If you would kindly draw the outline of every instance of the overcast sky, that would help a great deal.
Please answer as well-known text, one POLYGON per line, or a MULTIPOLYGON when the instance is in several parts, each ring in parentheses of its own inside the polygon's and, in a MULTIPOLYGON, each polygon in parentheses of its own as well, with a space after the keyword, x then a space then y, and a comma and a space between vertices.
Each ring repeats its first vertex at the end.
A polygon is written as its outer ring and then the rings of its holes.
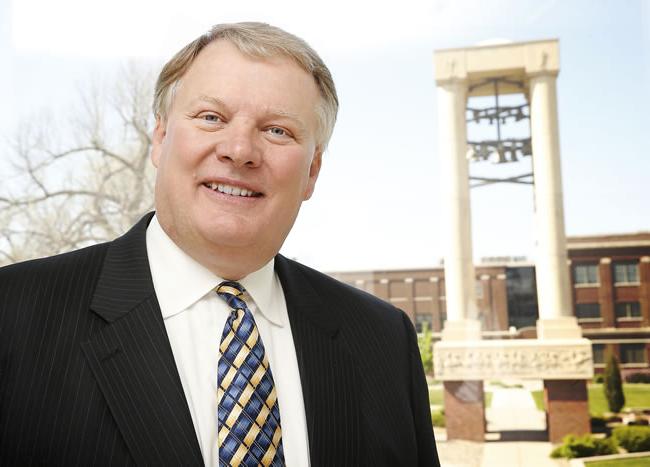
MULTIPOLYGON (((437 49, 472 46, 482 41, 499 38, 520 41, 556 38, 560 40, 561 70, 558 82, 561 148, 567 234, 572 235, 650 231, 650 155, 648 149, 648 110, 650 106, 650 1, 641 0, 613 1, 575 0, 565 2, 506 0, 427 1, 403 0, 398 2, 352 1, 307 2, 290 0, 231 2, 212 0, 114 0, 110 2, 91 0, 0 0, 0 102, 0 132, 9 137, 17 124, 49 110, 54 119, 67 119, 78 90, 96 76, 109 74, 129 60, 159 64, 214 23, 249 20, 270 22, 302 37, 317 49, 334 74, 342 107, 314 198, 303 205, 302 213, 282 252, 325 271, 430 267, 437 265, 442 254, 440 177, 436 143, 436 101, 432 51, 437 49)), ((474 189, 471 195, 475 257, 499 255, 534 255, 534 239, 532 189, 526 186, 506 185, 474 189)), ((526 160, 517 167, 498 168, 503 173, 525 171, 531 164, 526 160)), ((472 172, 498 169, 473 165, 472 172)), ((0 169, 6 166, 8 156, 4 154, 0 169)))

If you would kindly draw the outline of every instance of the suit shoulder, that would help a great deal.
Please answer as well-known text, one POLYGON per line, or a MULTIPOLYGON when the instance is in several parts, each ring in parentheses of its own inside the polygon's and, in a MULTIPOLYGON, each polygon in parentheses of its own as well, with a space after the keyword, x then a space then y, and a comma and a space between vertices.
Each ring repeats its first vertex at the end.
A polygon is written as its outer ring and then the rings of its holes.
POLYGON ((102 243, 77 250, 48 257, 34 259, 13 264, 0 268, 0 289, 4 289, 10 285, 27 281, 34 282, 47 281, 62 275, 67 275, 82 271, 88 273, 100 267, 107 250, 109 243, 102 243))
POLYGON ((369 319, 378 318, 390 319, 392 321, 401 319, 402 311, 391 304, 369 293, 342 282, 333 277, 297 262, 283 258, 282 259, 302 274, 320 295, 326 296, 329 301, 334 301, 340 303, 343 308, 352 308, 359 313, 367 313, 374 316, 368 316, 369 319))

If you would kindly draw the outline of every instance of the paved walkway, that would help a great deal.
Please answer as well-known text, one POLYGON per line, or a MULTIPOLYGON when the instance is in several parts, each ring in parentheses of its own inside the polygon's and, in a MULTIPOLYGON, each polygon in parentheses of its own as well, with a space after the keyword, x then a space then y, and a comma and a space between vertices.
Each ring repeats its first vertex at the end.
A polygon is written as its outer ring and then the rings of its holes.
POLYGON ((527 442, 488 442, 484 444, 483 456, 480 467, 556 467, 569 465, 566 460, 559 460, 551 459, 549 455, 552 449, 552 445, 547 442, 527 442))
POLYGON ((546 427, 545 414, 537 409, 529 390, 534 388, 510 388, 492 387, 492 406, 486 410, 486 418, 488 434, 487 438, 492 440, 482 443, 464 441, 444 441, 445 432, 441 430, 436 430, 436 436, 442 467, 551 467, 568 466, 568 461, 551 459, 549 455, 552 449, 551 443, 541 440, 546 427), (514 441, 522 438, 526 441, 514 441))
POLYGON ((561 459, 551 459, 549 455, 553 446, 547 442, 490 442, 480 443, 465 441, 442 441, 438 440, 437 447, 442 467, 563 467, 569 465, 568 461, 561 459))
POLYGON ((546 430, 546 426, 545 413, 537 409, 533 398, 529 390, 525 388, 499 388, 492 391, 492 398, 491 407, 486 410, 487 432, 546 430))

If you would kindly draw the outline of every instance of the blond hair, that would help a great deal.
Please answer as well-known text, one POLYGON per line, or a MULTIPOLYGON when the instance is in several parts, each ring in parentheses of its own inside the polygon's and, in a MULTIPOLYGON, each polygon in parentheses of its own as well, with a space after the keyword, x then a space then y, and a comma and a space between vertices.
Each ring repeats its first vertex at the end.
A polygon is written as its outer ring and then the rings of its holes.
POLYGON ((290 58, 313 77, 322 99, 316 109, 319 127, 317 137, 318 145, 324 150, 332 134, 338 110, 338 99, 333 79, 329 70, 317 53, 304 40, 281 29, 264 23, 254 22, 241 22, 243 23, 221 24, 213 26, 210 31, 188 44, 173 56, 163 67, 156 83, 153 108, 156 118, 166 119, 173 99, 175 90, 180 80, 204 47, 215 40, 222 39, 229 41, 242 53, 248 56, 260 58, 267 58, 281 56, 290 58))

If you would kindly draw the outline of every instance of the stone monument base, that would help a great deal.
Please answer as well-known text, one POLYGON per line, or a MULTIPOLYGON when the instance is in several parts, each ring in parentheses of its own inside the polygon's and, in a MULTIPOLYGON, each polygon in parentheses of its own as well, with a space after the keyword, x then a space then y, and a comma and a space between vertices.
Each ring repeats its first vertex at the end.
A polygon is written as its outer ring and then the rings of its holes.
POLYGON ((434 343, 434 371, 436 379, 444 381, 462 381, 508 379, 566 380, 589 379, 593 378, 593 368, 591 342, 586 338, 572 339, 529 339, 458 341, 444 340, 434 343))
POLYGON ((446 381, 443 383, 444 389, 444 403, 446 418, 447 439, 464 440, 480 442, 485 442, 484 394, 482 381, 446 381))
POLYGON ((446 422, 448 439, 458 439, 484 442, 485 430, 483 380, 514 379, 527 379, 544 380, 548 433, 551 442, 560 442, 567 433, 584 434, 590 431, 586 386, 586 381, 593 377, 592 351, 590 340, 582 338, 551 339, 469 340, 443 340, 434 344, 434 366, 436 379, 443 381, 446 422))
POLYGON ((588 406, 588 393, 585 379, 578 380, 544 380, 544 395, 547 414, 547 426, 550 443, 559 443, 568 434, 582 435, 590 433, 590 422, 588 406))

